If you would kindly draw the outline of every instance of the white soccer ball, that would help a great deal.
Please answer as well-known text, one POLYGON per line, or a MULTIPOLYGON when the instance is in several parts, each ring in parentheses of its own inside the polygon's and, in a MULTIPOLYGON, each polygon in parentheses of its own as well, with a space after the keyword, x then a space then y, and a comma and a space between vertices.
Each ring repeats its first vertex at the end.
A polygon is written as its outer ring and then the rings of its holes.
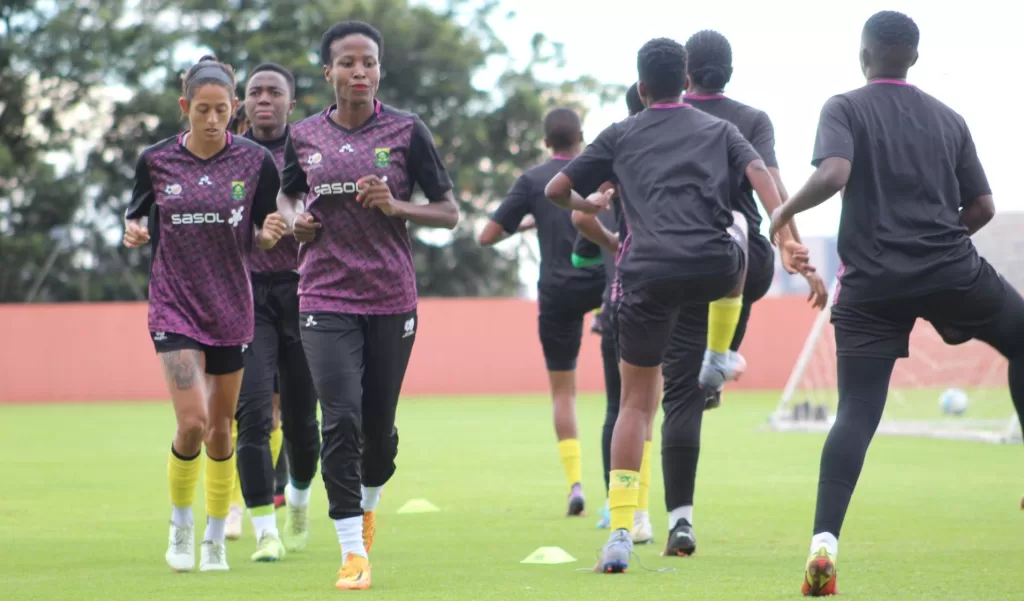
POLYGON ((940 396, 939 401, 940 407, 943 413, 949 415, 961 415, 967 410, 969 402, 968 396, 963 390, 956 388, 948 388, 940 396))

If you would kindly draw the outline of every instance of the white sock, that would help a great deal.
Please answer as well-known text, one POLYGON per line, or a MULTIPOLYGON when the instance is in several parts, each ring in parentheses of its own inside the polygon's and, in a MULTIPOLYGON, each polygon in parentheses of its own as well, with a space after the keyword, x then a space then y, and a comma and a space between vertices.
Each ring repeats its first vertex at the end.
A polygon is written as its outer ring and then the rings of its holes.
POLYGON ((669 530, 674 529, 681 519, 685 519, 692 527, 693 523, 693 506, 691 505, 678 507, 672 510, 669 515, 669 530))
POLYGON ((365 511, 374 511, 379 503, 381 492, 384 486, 378 487, 368 487, 362 486, 362 495, 361 508, 365 511))
POLYGON ((642 523, 648 519, 648 510, 636 510, 634 514, 634 524, 638 524, 642 523))
POLYGON ((280 536, 278 531, 275 512, 264 516, 252 516, 251 520, 257 541, 265 534, 271 534, 276 537, 280 536))
POLYGON ((362 515, 338 520, 334 520, 336 531, 341 549, 342 557, 343 562, 346 555, 351 554, 360 555, 364 557, 369 557, 363 543, 363 520, 362 515))
POLYGON ((174 525, 180 528, 191 526, 194 524, 193 514, 191 506, 187 507, 178 507, 172 505, 172 515, 171 520, 174 525))
POLYGON ((302 489, 296 489, 290 483, 287 484, 285 489, 286 503, 290 506, 295 505, 293 506, 305 507, 309 505, 311 493, 310 488, 302 489))
POLYGON ((817 553, 821 547, 825 547, 829 554, 836 558, 837 554, 838 546, 838 541, 835 535, 826 532, 817 534, 812 537, 810 553, 813 554, 817 553))
POLYGON ((204 540, 208 540, 218 542, 225 542, 225 530, 226 518, 218 518, 208 517, 204 536, 204 540))

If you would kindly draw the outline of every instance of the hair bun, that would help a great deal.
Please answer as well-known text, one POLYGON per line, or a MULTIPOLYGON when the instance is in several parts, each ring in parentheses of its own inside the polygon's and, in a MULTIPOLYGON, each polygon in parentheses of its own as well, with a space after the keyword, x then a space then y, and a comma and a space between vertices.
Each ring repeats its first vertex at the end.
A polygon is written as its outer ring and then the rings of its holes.
POLYGON ((200 63, 208 61, 217 62, 218 62, 218 58, 213 54, 209 54, 202 56, 199 60, 197 64, 200 63))

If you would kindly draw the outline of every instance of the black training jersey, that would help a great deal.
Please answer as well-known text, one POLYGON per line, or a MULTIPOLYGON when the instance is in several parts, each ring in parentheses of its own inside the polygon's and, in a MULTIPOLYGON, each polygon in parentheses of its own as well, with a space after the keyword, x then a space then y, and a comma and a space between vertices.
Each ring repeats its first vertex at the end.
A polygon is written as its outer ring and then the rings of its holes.
POLYGON ((547 184, 571 159, 564 157, 556 156, 523 173, 515 182, 500 205, 491 218, 508 233, 515 233, 526 214, 532 214, 535 220, 541 255, 540 275, 538 286, 547 288, 562 287, 585 288, 596 284, 600 287, 604 277, 603 268, 599 265, 577 268, 572 265, 573 247, 577 233, 572 223, 570 210, 559 207, 547 199, 544 191, 547 184))
MULTIPOLYGON (((760 156, 767 167, 777 168, 778 164, 775 153, 775 136, 772 122, 765 112, 724 96, 725 95, 685 95, 685 101, 704 112, 734 124, 740 132, 751 144, 760 156)), ((749 225, 750 239, 767 242, 760 230, 762 216, 758 209, 758 203, 754 196, 754 192, 749 182, 744 177, 739 194, 732 199, 733 209, 743 214, 749 225)))
POLYGON ((811 163, 816 166, 829 157, 841 157, 850 160, 853 167, 843 196, 837 248, 842 264, 839 275, 843 300, 864 301, 914 296, 961 283, 971 278, 980 265, 980 259, 959 216, 959 209, 991 191, 965 119, 934 97, 902 81, 875 81, 861 88, 830 98, 822 109, 811 163))
POLYGON ((760 156, 734 125, 693 108, 689 104, 653 105, 647 110, 606 128, 584 152, 563 169, 578 193, 588 196, 606 181, 616 180, 630 236, 618 264, 623 290, 627 292, 641 282, 670 278, 684 279, 735 270, 738 248, 726 230, 732 225, 731 199, 745 177, 745 168, 760 156))
POLYGON ((253 246, 254 226, 261 227, 266 216, 275 211, 280 177, 271 152, 258 144, 228 133, 225 148, 207 160, 197 157, 185 147, 185 134, 166 139, 144 150, 137 161, 130 205, 125 213, 128 220, 149 216, 153 248, 149 290, 149 327, 151 332, 175 333, 212 346, 232 346, 249 343, 253 339, 254 313, 249 264, 253 246))

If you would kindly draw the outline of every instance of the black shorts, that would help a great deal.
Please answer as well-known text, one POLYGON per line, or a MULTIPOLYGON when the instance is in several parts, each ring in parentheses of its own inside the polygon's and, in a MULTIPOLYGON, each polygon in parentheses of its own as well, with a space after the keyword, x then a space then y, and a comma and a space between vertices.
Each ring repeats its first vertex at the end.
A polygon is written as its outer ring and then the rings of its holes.
POLYGON ((737 266, 731 273, 722 273, 687 279, 658 280, 624 293, 618 304, 617 316, 620 357, 622 361, 638 367, 654 367, 662 364, 680 311, 685 310, 702 310, 706 312, 708 303, 725 297, 735 289, 743 270, 744 256, 739 252, 737 266))
POLYGON ((233 373, 242 369, 244 365, 243 353, 249 345, 242 345, 223 347, 206 345, 186 336, 168 332, 150 332, 157 354, 183 350, 199 350, 205 355, 205 372, 210 375, 223 375, 233 373))
POLYGON ((871 302, 846 302, 841 297, 831 309, 831 322, 834 326, 837 356, 853 356, 895 359, 908 357, 910 334, 918 317, 929 321, 947 344, 954 345, 977 339, 990 345, 1008 358, 1024 353, 1024 301, 1016 290, 988 263, 982 259, 982 264, 972 280, 964 284, 913 297, 871 302))
POLYGON ((601 307, 604 293, 604 281, 599 281, 590 287, 581 289, 563 288, 555 289, 546 287, 538 289, 538 303, 539 307, 538 328, 546 365, 549 371, 570 371, 575 370, 583 334, 584 321, 587 314, 601 307))

